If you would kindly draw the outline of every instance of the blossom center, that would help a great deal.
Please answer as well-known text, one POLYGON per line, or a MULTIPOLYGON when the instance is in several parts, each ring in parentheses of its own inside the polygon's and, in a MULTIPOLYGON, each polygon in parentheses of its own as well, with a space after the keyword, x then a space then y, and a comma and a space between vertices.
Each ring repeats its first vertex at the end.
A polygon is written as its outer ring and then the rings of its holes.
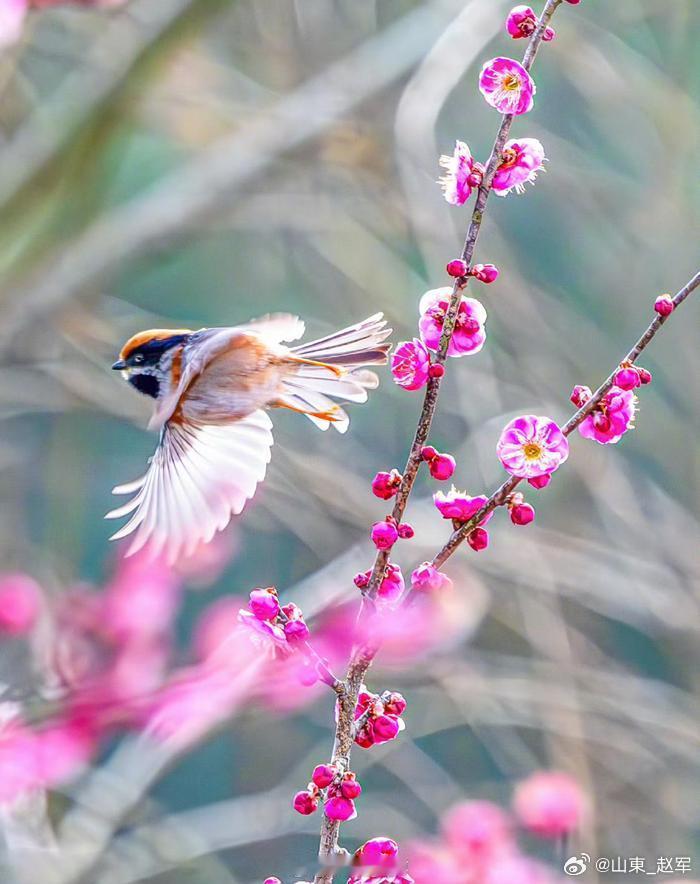
POLYGON ((512 167, 516 162, 518 158, 518 152, 513 148, 505 148, 502 153, 502 161, 499 167, 500 169, 512 167))
POLYGON ((527 461, 535 461, 539 460, 543 452, 542 446, 539 443, 530 441, 523 446, 523 453, 527 461))
POLYGON ((508 72, 503 77, 501 85, 503 90, 511 92, 519 90, 521 85, 519 77, 515 74, 508 72))

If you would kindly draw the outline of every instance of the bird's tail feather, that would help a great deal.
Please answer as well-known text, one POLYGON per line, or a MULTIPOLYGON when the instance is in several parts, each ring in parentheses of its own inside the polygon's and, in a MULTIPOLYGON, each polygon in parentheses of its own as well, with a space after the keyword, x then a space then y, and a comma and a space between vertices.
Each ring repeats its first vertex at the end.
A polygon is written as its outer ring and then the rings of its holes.
POLYGON ((371 371, 363 370, 362 366, 386 364, 391 345, 385 341, 392 332, 380 312, 362 322, 320 339, 300 345, 291 350, 292 360, 297 357, 299 366, 284 382, 285 389, 277 404, 306 414, 316 425, 325 431, 331 424, 341 433, 347 430, 349 419, 343 408, 332 400, 336 398, 352 402, 363 402, 367 400, 367 390, 377 388, 378 377, 371 371))

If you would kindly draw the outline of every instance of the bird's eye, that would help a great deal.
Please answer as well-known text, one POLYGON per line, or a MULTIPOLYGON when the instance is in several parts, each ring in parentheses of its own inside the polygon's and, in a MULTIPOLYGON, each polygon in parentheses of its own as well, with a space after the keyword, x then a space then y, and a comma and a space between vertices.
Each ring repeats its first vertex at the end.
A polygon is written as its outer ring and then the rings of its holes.
POLYGON ((144 362, 144 358, 143 354, 138 354, 134 355, 133 360, 132 360, 134 364, 141 364, 144 362))

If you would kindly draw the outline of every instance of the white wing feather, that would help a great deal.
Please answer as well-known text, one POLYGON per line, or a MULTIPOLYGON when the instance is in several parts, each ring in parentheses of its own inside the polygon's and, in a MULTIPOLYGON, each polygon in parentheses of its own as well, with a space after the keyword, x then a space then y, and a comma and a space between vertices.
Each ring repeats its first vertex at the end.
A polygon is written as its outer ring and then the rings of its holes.
POLYGON ((264 411, 258 410, 240 421, 222 425, 165 424, 160 443, 144 476, 137 481, 115 488, 113 493, 137 493, 129 502, 107 514, 106 518, 118 518, 133 513, 130 519, 111 539, 135 535, 126 555, 132 555, 147 544, 152 556, 163 554, 170 563, 191 553, 200 542, 207 542, 230 521, 231 515, 240 513, 265 475, 273 441, 271 420, 264 411))

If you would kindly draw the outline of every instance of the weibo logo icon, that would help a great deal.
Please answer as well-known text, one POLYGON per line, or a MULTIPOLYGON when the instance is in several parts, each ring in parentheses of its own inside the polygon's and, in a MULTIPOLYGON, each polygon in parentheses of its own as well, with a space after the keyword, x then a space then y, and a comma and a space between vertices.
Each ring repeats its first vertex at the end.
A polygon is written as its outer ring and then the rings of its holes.
POLYGON ((590 855, 583 853, 579 856, 574 855, 567 860, 564 865, 564 871, 567 876, 578 876, 584 873, 587 869, 590 862, 590 855))

